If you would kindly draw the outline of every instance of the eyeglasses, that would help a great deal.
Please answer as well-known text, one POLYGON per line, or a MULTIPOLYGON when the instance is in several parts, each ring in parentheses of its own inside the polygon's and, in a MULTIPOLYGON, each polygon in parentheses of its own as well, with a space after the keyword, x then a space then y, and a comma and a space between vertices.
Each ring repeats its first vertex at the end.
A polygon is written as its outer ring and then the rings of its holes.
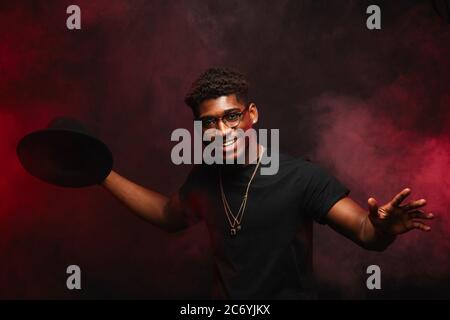
POLYGON ((220 119, 227 127, 232 128, 236 128, 240 123, 244 114, 244 113, 248 111, 248 105, 244 110, 240 111, 238 111, 234 110, 224 114, 222 117, 214 117, 208 116, 195 119, 198 120, 202 122, 202 128, 205 129, 209 129, 216 128, 217 130, 219 121, 220 119))

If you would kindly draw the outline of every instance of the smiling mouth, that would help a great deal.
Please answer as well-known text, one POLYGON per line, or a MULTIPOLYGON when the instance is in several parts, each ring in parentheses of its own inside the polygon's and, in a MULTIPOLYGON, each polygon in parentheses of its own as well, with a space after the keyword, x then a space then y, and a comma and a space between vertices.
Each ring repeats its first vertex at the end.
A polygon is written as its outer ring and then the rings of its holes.
POLYGON ((223 147, 227 147, 235 143, 236 141, 236 139, 234 138, 230 140, 226 140, 223 144, 223 147))

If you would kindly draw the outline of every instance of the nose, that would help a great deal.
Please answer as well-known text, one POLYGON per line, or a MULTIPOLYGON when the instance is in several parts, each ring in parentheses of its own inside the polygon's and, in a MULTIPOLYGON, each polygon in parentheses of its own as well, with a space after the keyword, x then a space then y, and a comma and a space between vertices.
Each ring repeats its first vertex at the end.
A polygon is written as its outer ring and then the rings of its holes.
POLYGON ((229 129, 224 123, 222 120, 223 119, 219 119, 217 124, 217 128, 220 132, 223 135, 221 136, 226 136, 227 132, 229 129))
POLYGON ((227 140, 228 139, 232 136, 233 130, 223 123, 222 119, 220 119, 217 124, 217 130, 221 132, 220 133, 222 136, 223 141, 227 140))

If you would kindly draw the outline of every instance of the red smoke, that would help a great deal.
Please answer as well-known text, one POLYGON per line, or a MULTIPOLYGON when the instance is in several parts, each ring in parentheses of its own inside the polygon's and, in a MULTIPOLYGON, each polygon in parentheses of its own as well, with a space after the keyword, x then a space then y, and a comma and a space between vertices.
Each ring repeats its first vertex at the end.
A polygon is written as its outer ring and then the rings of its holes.
POLYGON ((66 24, 68 0, 55 2, 1 3, 0 8, 0 108, 0 165, 3 173, 0 182, 0 298, 150 297, 197 296, 207 291, 208 279, 192 288, 191 282, 183 276, 189 269, 193 279, 204 276, 207 262, 201 240, 204 231, 201 227, 179 238, 170 237, 138 219, 98 187, 77 190, 54 187, 31 177, 19 164, 15 150, 18 141, 27 133, 45 127, 53 117, 64 115, 77 117, 96 129, 98 134, 109 144, 115 156, 115 169, 138 182, 167 193, 183 181, 188 168, 173 168, 170 164, 170 131, 183 123, 190 114, 182 101, 183 94, 193 76, 210 64, 209 49, 204 49, 184 16, 184 8, 164 1, 149 2, 145 1, 78 1, 82 15, 82 31, 67 31, 66 24), (84 293, 70 292, 65 287, 66 269, 69 264, 79 264, 84 275, 84 293), (185 250, 185 243, 191 243, 190 248, 185 250))
MULTIPOLYGON (((383 274, 381 298, 397 293, 421 295, 422 290, 429 293, 450 278, 448 202, 449 198, 450 44, 449 27, 426 5, 412 0, 384 1, 382 32, 369 33, 364 27, 364 2, 349 1, 345 7, 339 2, 283 0, 276 3, 248 1, 201 1, 177 2, 136 0, 132 1, 80 1, 76 2, 82 9, 82 31, 69 31, 66 27, 68 1, 11 1, 0 4, 0 164, 2 171, 0 186, 0 298, 199 297, 208 293, 210 263, 204 226, 200 225, 176 237, 169 236, 134 217, 107 193, 96 187, 74 190, 50 186, 28 175, 19 164, 15 152, 17 141, 28 132, 45 127, 53 117, 63 115, 77 117, 98 129, 98 133, 113 150, 116 171, 137 182, 167 194, 179 187, 189 168, 170 165, 170 133, 176 127, 191 127, 192 114, 183 104, 183 97, 192 80, 207 67, 218 64, 236 67, 249 75, 261 114, 261 121, 268 127, 281 128, 282 144, 291 150, 313 154, 351 188, 351 195, 363 205, 371 195, 383 203, 405 186, 413 188, 412 198, 426 197, 429 210, 437 214, 431 233, 425 234, 415 231, 403 236, 385 253, 367 253, 324 227, 316 235, 316 269, 326 295, 333 297, 363 297, 368 295, 365 285, 365 268, 370 264, 380 264, 383 274), (65 287, 65 268, 70 264, 79 264, 85 275, 83 293, 68 292, 65 287)), ((435 295, 448 296, 448 289, 435 295)))

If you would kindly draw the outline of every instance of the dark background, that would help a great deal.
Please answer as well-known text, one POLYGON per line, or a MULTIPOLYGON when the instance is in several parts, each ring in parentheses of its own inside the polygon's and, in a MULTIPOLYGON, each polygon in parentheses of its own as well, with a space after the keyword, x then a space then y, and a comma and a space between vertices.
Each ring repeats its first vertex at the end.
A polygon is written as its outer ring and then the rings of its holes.
POLYGON ((450 243, 449 239, 450 161, 450 25, 434 11, 431 2, 406 0, 392 1, 236 1, 78 1, 0 1, 0 216, 0 298, 202 298, 208 296, 211 262, 206 229, 202 223, 178 235, 166 234, 134 216, 100 187, 65 189, 49 185, 30 176, 21 167, 15 154, 16 144, 23 135, 46 126, 53 117, 63 115, 77 117, 92 126, 113 151, 116 171, 136 182, 166 194, 172 193, 184 180, 191 167, 173 165, 170 160, 170 134, 176 127, 192 127, 190 110, 183 104, 183 97, 191 82, 208 67, 218 65, 234 67, 247 74, 252 84, 252 97, 260 109, 260 127, 280 128, 282 150, 297 156, 309 157, 325 166, 352 190, 351 196, 363 206, 370 195, 384 203, 404 187, 412 187, 414 198, 427 198, 429 210, 437 215, 431 233, 411 232, 399 238, 388 251, 381 253, 366 252, 326 227, 317 226, 315 230, 314 263, 322 298, 450 298, 450 243), (380 265, 382 272, 382 290, 371 292, 365 288, 366 268, 372 264, 380 265), (80 265, 82 272, 82 291, 66 290, 66 267, 71 264, 80 265), (379 4, 382 11, 382 30, 370 31, 366 28, 366 7, 371 4, 379 4), (69 31, 66 27, 66 9, 71 3, 81 6, 82 30, 69 31))

